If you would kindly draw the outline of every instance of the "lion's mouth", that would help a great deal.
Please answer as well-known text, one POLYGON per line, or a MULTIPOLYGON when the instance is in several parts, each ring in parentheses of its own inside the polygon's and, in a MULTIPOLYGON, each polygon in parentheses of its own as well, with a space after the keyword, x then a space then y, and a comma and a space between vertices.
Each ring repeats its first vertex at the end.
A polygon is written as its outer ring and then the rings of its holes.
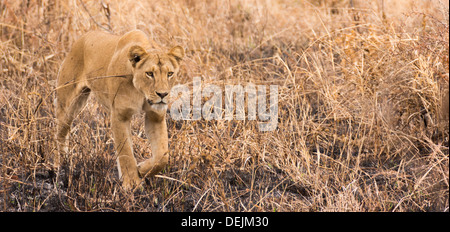
POLYGON ((151 105, 166 105, 166 103, 161 100, 157 102, 153 102, 152 100, 148 99, 147 98, 147 102, 151 105))

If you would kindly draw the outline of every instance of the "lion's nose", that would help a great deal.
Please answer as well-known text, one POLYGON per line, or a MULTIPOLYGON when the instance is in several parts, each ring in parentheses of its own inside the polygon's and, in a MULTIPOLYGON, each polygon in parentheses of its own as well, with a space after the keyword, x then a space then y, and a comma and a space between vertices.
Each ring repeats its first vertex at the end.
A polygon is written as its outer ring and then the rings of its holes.
POLYGON ((157 95, 162 99, 168 95, 168 92, 164 92, 160 93, 161 92, 156 92, 157 95))

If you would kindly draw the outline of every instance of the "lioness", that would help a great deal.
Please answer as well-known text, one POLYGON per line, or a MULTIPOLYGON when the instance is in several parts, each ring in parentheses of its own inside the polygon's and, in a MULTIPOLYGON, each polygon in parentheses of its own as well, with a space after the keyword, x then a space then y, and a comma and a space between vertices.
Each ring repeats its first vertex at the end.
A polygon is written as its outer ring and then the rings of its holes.
POLYGON ((119 173, 124 188, 130 189, 139 184, 144 176, 152 176, 162 170, 168 161, 168 136, 165 118, 168 97, 171 87, 168 81, 178 74, 180 62, 184 55, 184 49, 178 45, 165 52, 161 52, 157 45, 146 36, 142 31, 134 30, 122 36, 118 36, 103 32, 89 32, 73 44, 73 47, 62 64, 57 80, 56 99, 55 103, 56 107, 58 155, 54 159, 54 165, 59 168, 61 156, 67 153, 67 136, 73 119, 81 110, 86 103, 89 95, 92 92, 100 103, 107 108, 110 116, 117 158, 117 162, 119 173), (130 121, 133 115, 142 111, 145 112, 145 132, 150 140, 153 156, 138 164, 133 154, 130 121))

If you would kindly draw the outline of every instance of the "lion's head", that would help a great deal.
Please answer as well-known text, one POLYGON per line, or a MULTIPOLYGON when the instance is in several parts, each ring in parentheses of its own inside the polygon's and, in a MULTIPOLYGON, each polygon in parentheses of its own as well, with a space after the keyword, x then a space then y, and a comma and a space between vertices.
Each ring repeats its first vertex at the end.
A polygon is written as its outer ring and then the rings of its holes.
POLYGON ((128 57, 132 65, 133 79, 133 83, 136 89, 137 89, 143 93, 148 103, 152 106, 158 108, 167 106, 168 96, 171 90, 170 79, 176 76, 179 70, 179 63, 184 56, 184 49, 178 45, 172 48, 166 53, 158 53, 148 52, 142 47, 138 45, 134 45, 129 48, 128 57))

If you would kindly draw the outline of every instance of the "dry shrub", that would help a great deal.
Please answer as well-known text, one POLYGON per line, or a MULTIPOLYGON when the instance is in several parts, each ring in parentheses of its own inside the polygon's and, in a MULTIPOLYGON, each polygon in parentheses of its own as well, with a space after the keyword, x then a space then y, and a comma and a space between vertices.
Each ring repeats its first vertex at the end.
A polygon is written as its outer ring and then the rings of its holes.
MULTIPOLYGON (((327 1, 192 1, 188 0, 139 2, 117 1, 2 1, 0 8, 0 89, 0 171, 1 175, 0 206, 6 211, 448 211, 448 78, 448 4, 438 1, 327 1), (109 119, 103 108, 92 99, 74 122, 70 137, 70 156, 59 180, 50 171, 47 158, 55 149, 54 132, 53 85, 59 66, 75 40, 88 30, 104 30, 119 34, 135 28, 143 30, 156 41, 168 47, 179 43, 186 48, 187 55, 177 82, 192 87, 193 77, 202 77, 202 85, 213 84, 223 87, 228 84, 278 84, 278 128, 272 132, 259 132, 256 121, 214 120, 168 121, 171 155, 169 166, 158 176, 149 180, 136 193, 123 192, 117 178, 109 119)), ((143 132, 142 116, 138 114, 132 122, 134 149, 138 161, 149 157, 151 150, 143 132)))

